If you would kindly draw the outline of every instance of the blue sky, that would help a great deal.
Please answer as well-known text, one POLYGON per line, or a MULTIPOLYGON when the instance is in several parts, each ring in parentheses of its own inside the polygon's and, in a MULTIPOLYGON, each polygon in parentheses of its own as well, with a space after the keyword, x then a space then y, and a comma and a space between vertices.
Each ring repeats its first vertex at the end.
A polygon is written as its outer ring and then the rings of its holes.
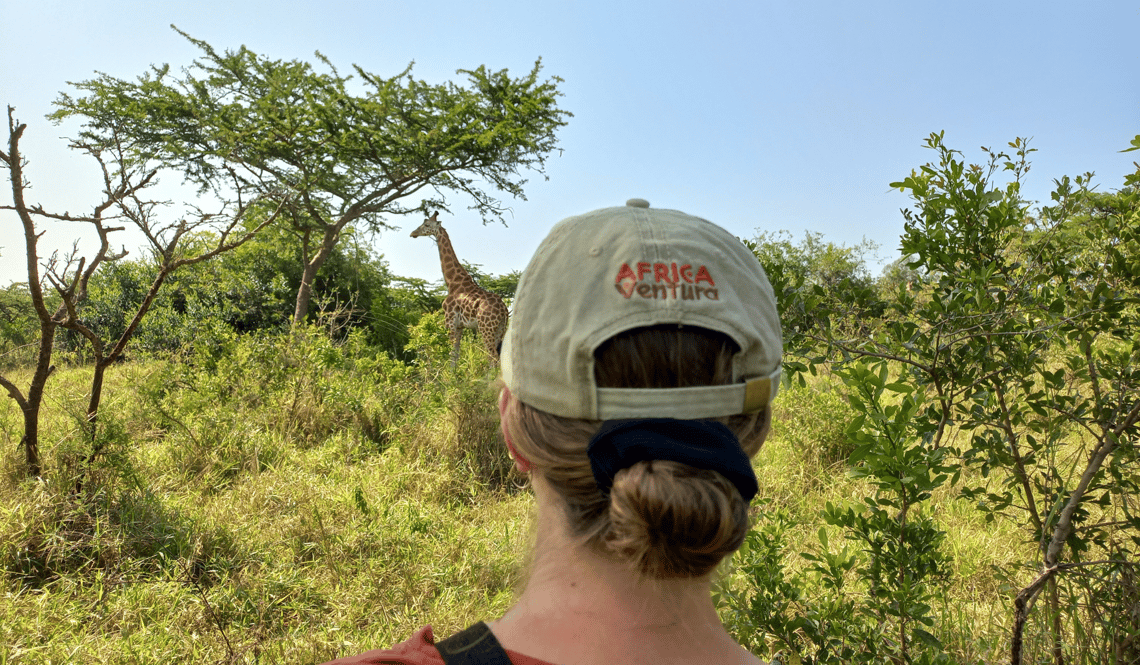
MULTIPOLYGON (((172 24, 217 48, 246 47, 273 58, 311 60, 318 49, 344 72, 354 63, 380 75, 393 76, 414 59, 416 77, 432 82, 459 78, 454 71, 482 64, 522 76, 541 56, 544 75, 563 77, 561 106, 575 114, 560 135, 561 154, 550 158, 547 176, 531 175, 526 201, 513 200, 507 226, 482 224, 460 198, 442 218, 461 258, 495 274, 523 268, 550 225, 566 216, 638 197, 713 220, 745 239, 760 231, 821 232, 826 240, 848 245, 872 239, 884 261, 896 258, 906 196, 887 186, 933 156, 920 145, 929 132, 945 130, 947 143, 979 161, 979 146, 1003 147, 1015 137, 1031 137, 1036 152, 1027 191, 1033 199, 1046 199, 1053 178, 1095 170, 1102 189, 1118 188, 1138 153, 1120 154, 1140 128, 1140 0, 1125 2, 702 2, 486 2, 202 1, 187 3, 0 0, 4 18, 0 31, 0 98, 28 126, 22 145, 33 187, 28 198, 50 210, 87 211, 98 197, 99 173, 59 138, 75 132, 75 126, 53 126, 44 119, 58 93, 100 71, 130 79, 154 64, 188 65, 198 51, 168 26, 172 24)), ((441 280, 434 243, 408 237, 420 218, 389 219, 402 229, 377 235, 375 245, 395 274, 441 280)), ((24 279, 22 231, 12 214, 0 211, 0 284, 24 279)), ((85 228, 45 222, 41 253, 91 242, 85 228)))

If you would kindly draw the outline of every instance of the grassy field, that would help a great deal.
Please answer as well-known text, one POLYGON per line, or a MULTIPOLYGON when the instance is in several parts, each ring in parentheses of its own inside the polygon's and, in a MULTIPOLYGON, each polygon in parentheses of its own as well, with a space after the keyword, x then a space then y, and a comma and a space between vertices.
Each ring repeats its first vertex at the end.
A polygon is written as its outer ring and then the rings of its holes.
MULTIPOLYGON (((136 360, 110 371, 101 423, 104 451, 78 493, 74 484, 89 444, 78 439, 90 371, 81 366, 61 368, 50 380, 41 442, 47 463, 43 480, 20 476, 22 419, 14 400, 0 402, 0 664, 84 662, 312 663, 401 641, 426 622, 444 634, 503 612, 524 580, 533 502, 522 478, 513 474, 498 435, 493 371, 469 348, 454 374, 439 354, 409 368, 352 344, 334 344, 319 335, 293 338, 242 339, 172 360, 136 360)), ((773 435, 755 462, 760 488, 756 512, 758 526, 782 518, 783 562, 791 579, 811 592, 812 579, 799 552, 818 551, 819 512, 826 503, 856 502, 871 489, 846 475, 845 398, 822 379, 805 389, 787 390, 778 402, 773 435)), ((954 662, 1004 661, 1013 591, 1033 574, 1010 578, 1026 548, 1020 526, 986 521, 945 488, 926 508, 944 530, 952 567, 935 631, 954 662)), ((750 581, 726 565, 722 589, 744 589, 750 581)), ((1045 658, 1044 644, 1033 643, 1031 658, 1045 658)), ((832 548, 843 547, 841 535, 833 533, 832 548)))

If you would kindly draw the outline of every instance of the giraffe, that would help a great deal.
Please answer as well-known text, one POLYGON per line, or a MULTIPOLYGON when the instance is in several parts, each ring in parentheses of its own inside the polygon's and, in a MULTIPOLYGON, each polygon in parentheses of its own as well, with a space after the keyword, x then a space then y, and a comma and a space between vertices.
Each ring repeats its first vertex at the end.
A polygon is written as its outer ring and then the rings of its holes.
POLYGON ((437 242, 444 279, 449 292, 443 303, 445 322, 452 343, 451 366, 455 368, 459 353, 461 336, 464 328, 476 328, 485 348, 494 362, 498 363, 501 344, 507 327, 509 312, 501 297, 480 287, 458 260, 447 233, 440 223, 436 211, 411 233, 411 237, 432 236, 437 242))

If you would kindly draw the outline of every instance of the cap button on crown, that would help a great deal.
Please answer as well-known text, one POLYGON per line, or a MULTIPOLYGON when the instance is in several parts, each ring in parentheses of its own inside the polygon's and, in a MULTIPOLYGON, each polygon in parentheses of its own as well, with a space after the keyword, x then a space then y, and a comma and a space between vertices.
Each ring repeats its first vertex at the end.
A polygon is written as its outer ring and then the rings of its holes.
POLYGON ((649 208, 649 203, 647 200, 639 198, 632 198, 626 201, 626 206, 630 207, 645 208, 649 208))

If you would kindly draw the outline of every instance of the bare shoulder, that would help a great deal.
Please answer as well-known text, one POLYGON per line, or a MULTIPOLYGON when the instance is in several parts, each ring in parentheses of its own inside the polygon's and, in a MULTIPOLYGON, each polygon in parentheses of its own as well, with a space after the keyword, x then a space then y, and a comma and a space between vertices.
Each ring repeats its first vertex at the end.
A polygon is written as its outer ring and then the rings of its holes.
POLYGON ((769 665, 766 661, 761 660, 756 656, 743 647, 733 642, 731 651, 719 650, 709 653, 709 662, 720 663, 724 665, 769 665))

